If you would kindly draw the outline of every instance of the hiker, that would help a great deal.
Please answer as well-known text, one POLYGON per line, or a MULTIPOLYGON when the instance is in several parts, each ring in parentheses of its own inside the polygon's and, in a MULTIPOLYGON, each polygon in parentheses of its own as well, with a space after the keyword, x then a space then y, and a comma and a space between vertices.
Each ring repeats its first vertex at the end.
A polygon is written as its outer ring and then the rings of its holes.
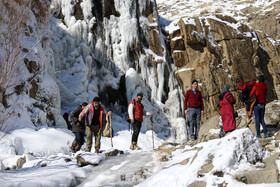
POLYGON ((65 112, 63 115, 64 120, 66 121, 67 127, 68 130, 72 130, 72 127, 68 119, 69 113, 65 112))
POLYGON ((128 107, 128 111, 129 119, 133 127, 133 132, 130 149, 133 150, 137 150, 141 149, 137 146, 137 142, 143 120, 143 115, 149 116, 152 117, 153 115, 154 114, 145 111, 144 108, 144 107, 141 102, 143 97, 143 95, 140 91, 135 98, 129 103, 128 107))
POLYGON ((186 92, 185 97, 184 103, 184 107, 185 113, 188 117, 189 122, 190 126, 190 136, 191 140, 195 140, 197 139, 200 127, 201 116, 203 115, 204 109, 203 101, 201 92, 198 89, 198 82, 197 80, 193 80, 192 83, 192 88, 186 92), (197 122, 196 123, 196 124, 193 123, 197 122))
MULTIPOLYGON (((82 118, 85 118, 86 132, 87 140, 86 144, 88 153, 89 152, 91 152, 92 144, 92 133, 94 133, 95 139, 95 153, 99 153, 100 148, 101 144, 100 142, 101 138, 101 134, 102 130, 103 119, 104 109, 100 103, 100 98, 98 97, 94 97, 92 101, 92 103, 88 104, 84 110, 80 113, 79 117, 79 121, 81 121, 82 118)), ((110 116, 112 113, 112 111, 110 111, 106 114, 110 116)))
POLYGON ((255 84, 255 82, 253 81, 249 82, 244 82, 237 86, 237 89, 241 91, 241 93, 239 95, 239 99, 244 103, 245 107, 246 114, 248 119, 250 119, 252 115, 254 105, 255 105, 256 100, 256 96, 254 93, 250 98, 249 96, 252 89, 255 84))
POLYGON ((235 120, 233 104, 237 103, 234 97, 230 91, 230 85, 226 84, 224 84, 222 90, 222 94, 219 95, 219 99, 218 106, 220 108, 221 112, 221 116, 223 125, 223 129, 225 133, 230 132, 236 129, 236 124, 235 120))
POLYGON ((265 78, 262 74, 261 76, 257 77, 256 82, 249 96, 249 97, 253 96, 254 92, 256 94, 257 100, 253 110, 254 111, 256 128, 257 133, 256 137, 259 138, 261 138, 260 133, 260 122, 262 125, 264 134, 264 138, 270 137, 269 136, 267 132, 267 128, 266 125, 264 121, 265 108, 266 100, 267 89, 267 85, 268 84, 264 83, 265 78))
POLYGON ((78 108, 70 113, 69 121, 72 127, 72 132, 74 133, 75 137, 75 138, 70 149, 75 153, 80 150, 82 145, 84 144, 85 128, 85 122, 84 118, 80 121, 78 120, 79 116, 79 115, 82 111, 82 110, 89 104, 85 102, 81 104, 83 105, 78 106, 78 108))

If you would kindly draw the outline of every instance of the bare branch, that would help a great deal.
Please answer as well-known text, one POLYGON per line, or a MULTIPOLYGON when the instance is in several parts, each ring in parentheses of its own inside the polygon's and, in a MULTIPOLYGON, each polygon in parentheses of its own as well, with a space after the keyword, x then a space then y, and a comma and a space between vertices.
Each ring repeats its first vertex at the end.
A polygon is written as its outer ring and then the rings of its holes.
MULTIPOLYGON (((28 56, 38 45, 42 41, 47 25, 49 18, 49 14, 50 0, 0 0, 0 11, 1 15, 0 20, 1 25, 0 30, 0 105, 4 104, 5 91, 9 88, 17 86, 20 82, 16 82, 10 83, 9 81, 15 76, 14 72, 18 64, 28 56), (30 37, 35 38, 33 37, 39 36, 39 38, 33 46, 29 49, 23 51, 24 37, 30 37), (35 15, 37 22, 37 27, 36 31, 40 33, 30 32, 30 27, 28 24, 32 10, 35 15)), ((16 114, 12 112, 14 112, 13 107, 6 108, 2 114, 0 114, 0 131, 3 131, 5 121, 16 114)), ((32 80, 41 71, 39 70, 32 75, 32 80)))

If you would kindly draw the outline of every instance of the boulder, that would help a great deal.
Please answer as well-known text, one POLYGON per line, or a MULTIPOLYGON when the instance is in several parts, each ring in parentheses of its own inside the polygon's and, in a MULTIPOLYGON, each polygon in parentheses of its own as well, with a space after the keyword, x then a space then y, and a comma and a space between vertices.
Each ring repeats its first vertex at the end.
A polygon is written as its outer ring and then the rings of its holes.
POLYGON ((197 142, 205 142, 212 139, 216 139, 219 138, 219 130, 220 132, 219 120, 220 116, 218 115, 216 115, 212 117, 203 124, 200 127, 199 135, 198 136, 197 142))
POLYGON ((120 150, 116 149, 114 149, 114 150, 104 154, 108 157, 112 156, 116 156, 120 154, 124 154, 124 152, 120 150))
POLYGON ((26 157, 20 157, 17 161, 16 169, 21 169, 26 161, 26 157))
POLYGON ((272 183, 278 183, 279 181, 278 170, 277 166, 275 162, 279 157, 279 153, 277 153, 264 160, 265 167, 264 168, 260 168, 252 171, 240 174, 236 176, 236 179, 243 182, 247 184, 253 184, 272 183))

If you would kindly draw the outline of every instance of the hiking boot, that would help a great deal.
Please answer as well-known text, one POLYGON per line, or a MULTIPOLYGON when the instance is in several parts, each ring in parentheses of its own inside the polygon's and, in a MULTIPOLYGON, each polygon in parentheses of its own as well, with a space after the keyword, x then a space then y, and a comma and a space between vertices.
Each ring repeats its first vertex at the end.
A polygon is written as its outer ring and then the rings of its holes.
POLYGON ((140 150, 141 148, 137 146, 137 142, 132 142, 133 146, 134 149, 132 150, 140 150))
POLYGON ((91 146, 89 149, 89 147, 84 151, 89 152, 91 152, 91 146))
POLYGON ((269 138, 270 136, 266 133, 265 132, 264 138, 269 138))
POLYGON ((75 151, 75 147, 78 145, 76 140, 75 139, 72 143, 71 147, 70 148, 72 151, 73 153, 75 151))
POLYGON ((133 142, 131 142, 130 150, 131 148, 131 150, 135 150, 133 142))
POLYGON ((75 153, 81 149, 81 145, 77 144, 77 145, 74 150, 73 152, 75 153))
POLYGON ((136 145, 135 146, 135 150, 141 150, 141 148, 136 145))
POLYGON ((261 138, 261 136, 259 135, 257 135, 256 138, 261 138))

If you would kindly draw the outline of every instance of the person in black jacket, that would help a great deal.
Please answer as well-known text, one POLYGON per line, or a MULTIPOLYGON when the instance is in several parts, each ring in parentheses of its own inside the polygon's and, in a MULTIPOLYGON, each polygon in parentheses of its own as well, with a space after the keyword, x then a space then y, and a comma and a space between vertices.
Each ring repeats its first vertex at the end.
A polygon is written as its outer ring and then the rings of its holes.
POLYGON ((70 120, 69 120, 72 126, 72 132, 74 133, 75 137, 74 142, 73 140, 72 145, 70 148, 74 153, 80 150, 82 145, 84 144, 85 128, 85 123, 84 119, 83 117, 82 121, 78 121, 79 115, 88 104, 89 103, 84 102, 83 104, 79 106, 76 110, 72 111, 70 115, 70 120))

